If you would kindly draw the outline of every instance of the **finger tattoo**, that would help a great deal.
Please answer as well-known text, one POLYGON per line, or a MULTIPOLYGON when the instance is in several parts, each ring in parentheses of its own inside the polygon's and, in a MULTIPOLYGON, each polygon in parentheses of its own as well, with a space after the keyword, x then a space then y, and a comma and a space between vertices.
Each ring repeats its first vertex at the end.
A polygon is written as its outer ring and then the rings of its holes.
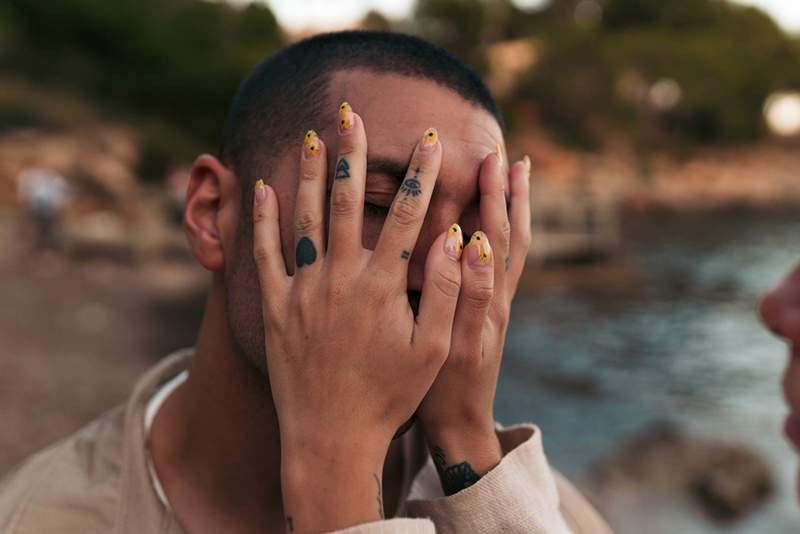
POLYGON ((403 250, 400 257, 404 260, 408 260, 410 256, 410 254, 408 250, 403 250))
POLYGON ((349 164, 346 158, 341 158, 337 164, 335 172, 335 179, 344 179, 350 177, 349 168, 349 164))
POLYGON ((420 168, 416 167, 414 176, 406 179, 401 186, 399 190, 407 196, 411 196, 415 197, 420 195, 422 192, 421 185, 418 179, 420 168))
POLYGON ((304 266, 313 264, 317 257, 316 249, 311 239, 305 236, 298 241, 296 249, 296 264, 299 269, 304 266))

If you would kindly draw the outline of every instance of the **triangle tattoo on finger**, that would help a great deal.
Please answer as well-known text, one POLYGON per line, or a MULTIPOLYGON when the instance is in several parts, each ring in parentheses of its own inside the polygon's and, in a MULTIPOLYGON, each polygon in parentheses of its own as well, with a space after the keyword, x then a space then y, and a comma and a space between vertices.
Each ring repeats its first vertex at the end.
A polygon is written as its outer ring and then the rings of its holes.
POLYGON ((337 165, 335 175, 335 179, 342 179, 350 177, 349 170, 349 165, 346 159, 342 157, 339 161, 337 165))

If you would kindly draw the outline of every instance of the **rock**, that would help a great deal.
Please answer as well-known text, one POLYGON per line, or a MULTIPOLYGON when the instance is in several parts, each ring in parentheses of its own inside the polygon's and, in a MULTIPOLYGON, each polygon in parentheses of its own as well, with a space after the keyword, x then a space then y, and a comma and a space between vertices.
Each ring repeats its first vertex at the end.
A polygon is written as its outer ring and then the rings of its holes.
POLYGON ((602 489, 602 493, 611 494, 616 491, 644 489, 648 492, 676 493, 691 498, 709 518, 722 522, 730 522, 743 518, 763 504, 773 491, 774 483, 772 474, 766 462, 754 451, 742 444, 699 438, 688 435, 673 423, 660 421, 652 424, 623 443, 613 452, 595 464, 592 476, 594 485, 602 489))

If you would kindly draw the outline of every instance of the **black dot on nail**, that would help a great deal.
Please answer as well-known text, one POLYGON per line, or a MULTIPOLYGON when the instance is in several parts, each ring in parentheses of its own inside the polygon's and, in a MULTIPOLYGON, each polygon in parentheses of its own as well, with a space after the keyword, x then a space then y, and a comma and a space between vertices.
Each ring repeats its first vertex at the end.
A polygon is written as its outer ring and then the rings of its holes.
POLYGON ((481 239, 480 236, 477 236, 475 237, 476 241, 481 239))

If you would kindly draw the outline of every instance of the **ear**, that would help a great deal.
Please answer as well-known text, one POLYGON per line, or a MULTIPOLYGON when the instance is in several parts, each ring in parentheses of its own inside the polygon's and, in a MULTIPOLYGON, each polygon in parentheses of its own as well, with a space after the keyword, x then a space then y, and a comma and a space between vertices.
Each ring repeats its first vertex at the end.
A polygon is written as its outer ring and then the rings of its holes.
POLYGON ((206 269, 213 272, 221 271, 224 267, 224 251, 222 239, 223 198, 236 177, 214 156, 204 154, 197 158, 192 167, 186 194, 186 204, 184 214, 184 227, 192 253, 199 263, 206 269))

